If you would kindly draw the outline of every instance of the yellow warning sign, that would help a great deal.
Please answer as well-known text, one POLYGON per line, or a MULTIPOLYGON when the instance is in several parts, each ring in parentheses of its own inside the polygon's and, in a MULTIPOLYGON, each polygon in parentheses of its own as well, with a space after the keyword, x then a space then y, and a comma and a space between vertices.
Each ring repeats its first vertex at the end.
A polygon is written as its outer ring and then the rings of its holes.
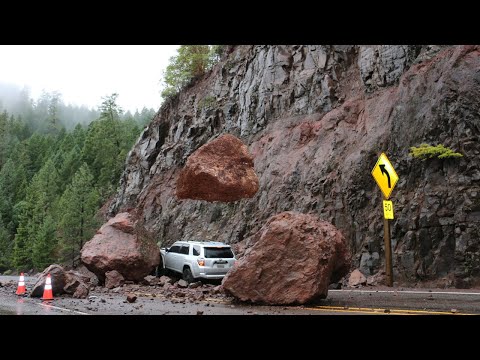
POLYGON ((393 206, 393 205, 392 201, 387 200, 383 200, 383 204, 384 216, 385 219, 394 219, 393 206))
POLYGON ((393 167, 384 152, 379 157, 379 158, 371 173, 380 188, 386 199, 389 198, 398 180, 398 176, 395 171, 393 167))

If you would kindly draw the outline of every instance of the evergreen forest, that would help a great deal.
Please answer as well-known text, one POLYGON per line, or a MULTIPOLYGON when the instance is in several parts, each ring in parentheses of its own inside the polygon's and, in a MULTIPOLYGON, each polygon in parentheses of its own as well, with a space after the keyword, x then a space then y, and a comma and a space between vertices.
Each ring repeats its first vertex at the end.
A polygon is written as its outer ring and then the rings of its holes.
POLYGON ((21 271, 40 271, 52 263, 59 263, 70 266, 78 266, 80 249, 92 236, 101 223, 100 209, 115 193, 124 165, 127 154, 145 126, 155 115, 155 110, 145 108, 140 112, 124 112, 117 104, 118 93, 99 99, 99 107, 95 109, 64 104, 58 92, 44 92, 36 101, 30 97, 28 89, 24 89, 15 94, 0 91, 0 272, 21 271))

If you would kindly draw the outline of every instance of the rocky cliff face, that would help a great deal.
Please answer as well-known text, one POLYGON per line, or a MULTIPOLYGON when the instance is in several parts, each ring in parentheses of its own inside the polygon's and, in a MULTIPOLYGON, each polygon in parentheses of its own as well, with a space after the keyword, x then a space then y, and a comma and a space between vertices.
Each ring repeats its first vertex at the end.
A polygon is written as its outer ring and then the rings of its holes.
POLYGON ((110 209, 113 214, 128 208, 135 208, 149 230, 156 234, 158 241, 167 244, 180 239, 211 239, 233 243, 241 241, 257 231, 270 216, 285 210, 316 214, 335 225, 349 241, 355 264, 366 274, 372 274, 383 268, 383 224, 380 192, 370 173, 381 151, 386 152, 400 178, 392 196, 395 212, 392 228, 395 277, 400 283, 435 280, 446 286, 466 287, 479 284, 480 275, 480 46, 310 46, 238 46, 208 74, 162 107, 129 154, 120 189, 110 209), (200 146, 223 133, 230 133, 242 139, 254 156, 255 171, 259 177, 260 187, 255 197, 229 204, 190 200, 179 201, 175 196, 175 186, 178 175, 188 156, 200 146), (423 142, 434 144, 441 143, 465 154, 459 159, 421 161, 408 157, 409 148, 423 142))

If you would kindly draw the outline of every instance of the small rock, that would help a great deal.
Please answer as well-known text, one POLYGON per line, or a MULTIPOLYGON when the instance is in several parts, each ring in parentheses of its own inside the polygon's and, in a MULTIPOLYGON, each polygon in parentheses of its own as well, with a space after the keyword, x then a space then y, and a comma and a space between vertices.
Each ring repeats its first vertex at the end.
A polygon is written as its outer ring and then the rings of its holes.
POLYGON ((178 281, 177 286, 181 288, 185 288, 188 287, 189 284, 184 280, 182 279, 178 281))
POLYGON ((82 298, 88 295, 89 290, 90 286, 89 281, 90 283, 90 278, 78 272, 72 270, 68 270, 70 271, 65 272, 65 280, 66 284, 63 289, 65 293, 69 294, 74 295, 74 297, 82 298), (84 287, 84 289, 79 289, 80 286, 84 287))
POLYGON ((377 281, 375 277, 373 276, 368 276, 367 279, 367 285, 369 286, 373 286, 377 285, 377 281))
POLYGON ((72 296, 74 297, 72 298, 84 299, 88 297, 89 291, 88 287, 84 284, 83 283, 79 285, 78 286, 72 296))
POLYGON ((179 291, 179 292, 176 293, 176 296, 179 297, 185 297, 185 293, 179 291))
POLYGON ((130 294, 127 296, 127 300, 129 303, 133 303, 137 300, 137 296, 130 294))
POLYGON ((106 303, 106 300, 102 298, 99 300, 103 303, 106 303))
POLYGON ((222 292, 223 290, 223 289, 222 285, 217 285, 219 286, 215 286, 212 291, 214 295, 215 294, 218 294, 222 292))
POLYGON ((125 280, 122 274, 115 270, 113 270, 105 273, 105 287, 109 289, 116 288, 121 286, 124 284, 125 280))
POLYGON ((91 300, 95 300, 99 297, 95 296, 91 295, 93 296, 89 296, 88 299, 91 300))
POLYGON ((197 311, 196 315, 197 314, 198 315, 202 315, 205 313, 202 311, 197 311))
POLYGON ((452 308, 454 309, 451 309, 452 314, 453 313, 457 313, 458 311, 459 310, 452 308))
POLYGON ((158 279, 158 281, 159 285, 164 286, 166 284, 172 284, 173 282, 173 280, 169 277, 164 275, 162 276, 158 279))
POLYGON ((203 300, 205 298, 203 294, 201 293, 197 294, 195 294, 194 297, 195 300, 198 301, 203 300))
POLYGON ((190 283, 188 286, 188 288, 195 289, 193 288, 197 288, 201 286, 202 286, 202 282, 200 281, 196 281, 198 282, 190 283))
POLYGON ((355 269, 351 274, 348 281, 348 285, 351 287, 356 287, 361 285, 365 285, 367 282, 367 280, 365 276, 357 269, 355 269))
POLYGON ((152 275, 148 275, 146 276, 145 276, 142 282, 144 285, 148 285, 152 286, 157 284, 159 281, 160 280, 156 277, 152 275))

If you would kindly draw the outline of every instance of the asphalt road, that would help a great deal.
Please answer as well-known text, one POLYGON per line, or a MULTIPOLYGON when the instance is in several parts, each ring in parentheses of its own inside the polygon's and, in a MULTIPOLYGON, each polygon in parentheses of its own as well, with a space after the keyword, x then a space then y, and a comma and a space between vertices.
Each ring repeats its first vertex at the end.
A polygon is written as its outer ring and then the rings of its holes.
MULTIPOLYGON (((432 289, 415 289, 378 287, 346 290, 330 290, 327 299, 321 301, 317 304, 301 306, 255 306, 236 303, 232 301, 221 301, 213 299, 207 299, 193 303, 175 303, 169 300, 157 297, 139 296, 136 302, 131 304, 126 302, 125 296, 113 293, 104 293, 92 291, 88 299, 73 299, 69 297, 56 297, 53 301, 44 303, 39 299, 15 296, 14 289, 7 287, 0 287, 0 315, 84 315, 107 314, 118 315, 122 314, 145 315, 195 315, 199 314, 206 315, 346 315, 350 314, 405 315, 419 315, 423 314, 434 315, 445 315, 480 314, 480 290, 464 290, 450 289, 446 290, 432 289)), ((10 277, 0 276, 0 282, 18 281, 18 277, 10 277)), ((31 288, 35 279, 26 277, 27 288, 31 288)))

